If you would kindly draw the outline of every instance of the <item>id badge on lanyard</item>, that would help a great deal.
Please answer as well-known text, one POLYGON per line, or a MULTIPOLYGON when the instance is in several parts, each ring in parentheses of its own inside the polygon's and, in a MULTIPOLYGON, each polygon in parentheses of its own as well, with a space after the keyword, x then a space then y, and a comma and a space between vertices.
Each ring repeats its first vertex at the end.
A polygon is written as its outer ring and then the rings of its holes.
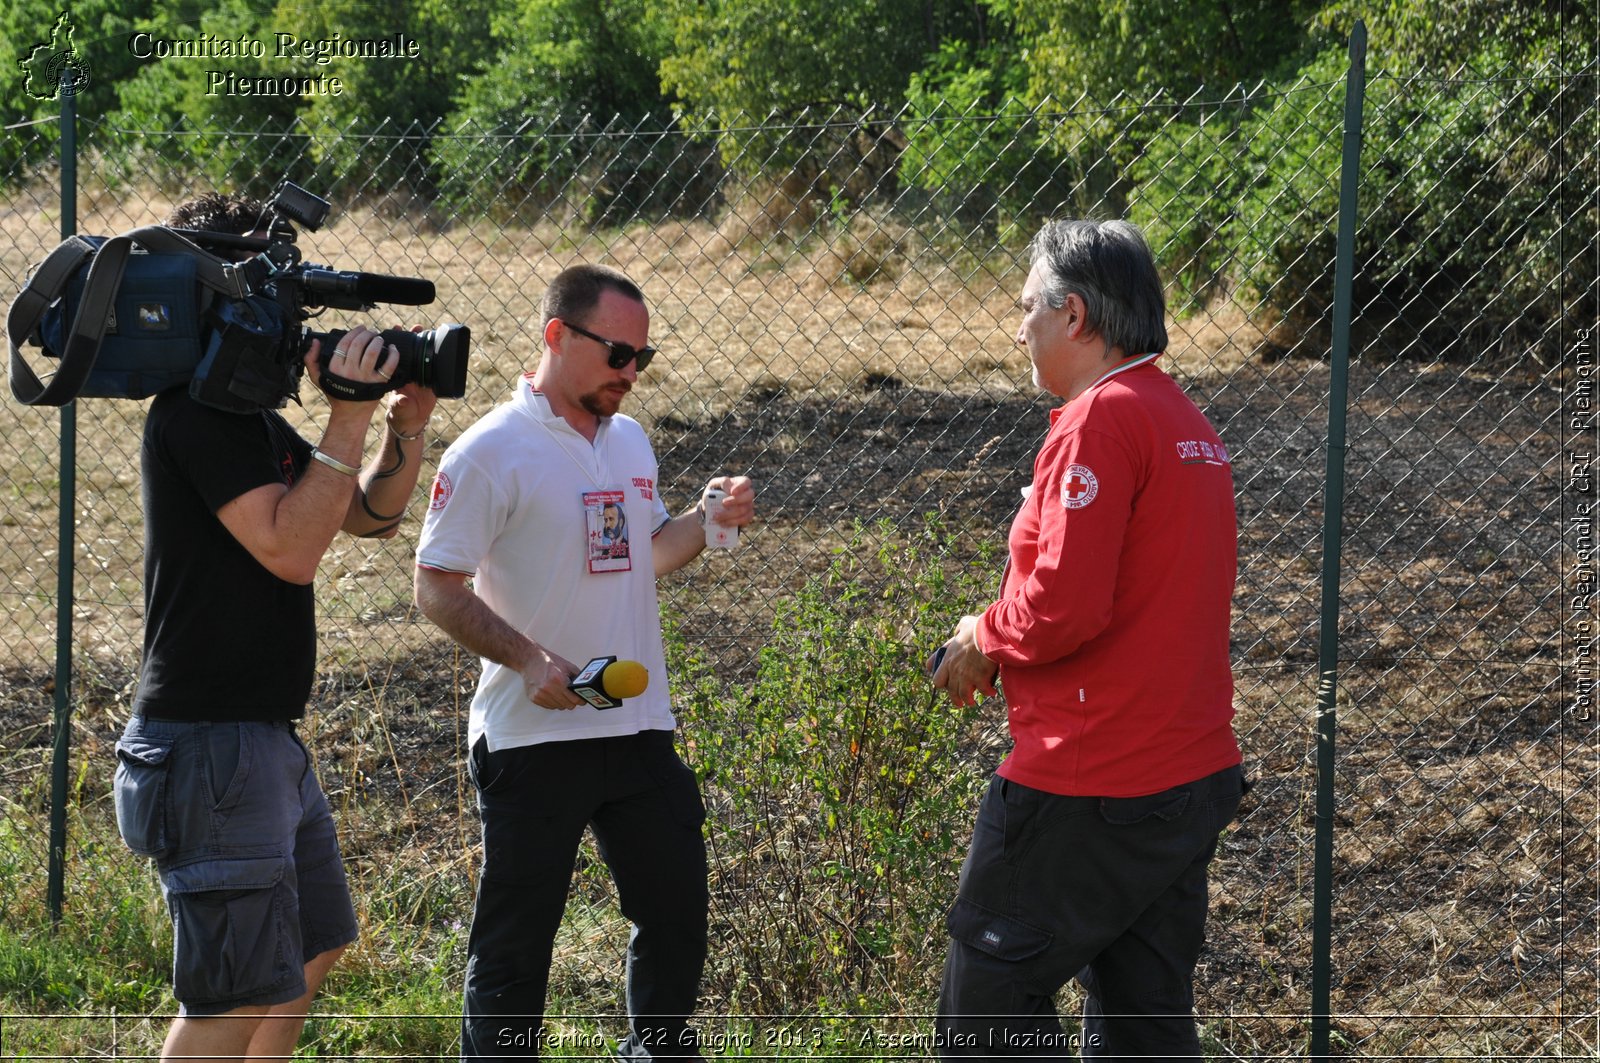
POLYGON ((630 535, 622 490, 598 490, 583 492, 582 499, 585 517, 586 545, 585 553, 589 573, 622 572, 631 571, 630 535))

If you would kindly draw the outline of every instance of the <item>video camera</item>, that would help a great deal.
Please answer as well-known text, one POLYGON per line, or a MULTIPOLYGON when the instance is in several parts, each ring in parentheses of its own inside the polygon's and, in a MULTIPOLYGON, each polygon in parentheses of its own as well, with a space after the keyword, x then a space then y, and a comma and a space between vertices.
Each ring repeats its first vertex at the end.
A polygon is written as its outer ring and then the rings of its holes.
POLYGON ((446 399, 464 396, 470 329, 454 322, 428 331, 384 330, 383 341, 400 351, 396 370, 387 381, 358 384, 328 371, 329 359, 344 330, 314 331, 303 323, 326 309, 370 310, 379 303, 426 305, 436 298, 429 280, 336 270, 303 261, 293 225, 316 232, 332 209, 330 203, 285 180, 273 193, 264 237, 148 226, 113 237, 70 237, 36 268, 8 314, 12 392, 27 405, 63 405, 78 397, 144 398, 185 383, 196 401, 240 414, 282 406, 297 395, 309 344, 318 338, 321 389, 336 398, 365 402, 413 381, 446 399), (22 357, 20 346, 31 340, 60 364, 44 384, 22 357))

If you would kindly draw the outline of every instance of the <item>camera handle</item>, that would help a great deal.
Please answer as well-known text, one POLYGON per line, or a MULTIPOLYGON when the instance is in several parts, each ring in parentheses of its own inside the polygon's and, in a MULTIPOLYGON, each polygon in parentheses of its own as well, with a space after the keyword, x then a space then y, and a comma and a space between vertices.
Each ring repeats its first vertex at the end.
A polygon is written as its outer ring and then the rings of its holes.
POLYGON ((126 265, 135 244, 153 252, 184 253, 196 258, 196 277, 203 285, 232 298, 244 297, 243 280, 223 261, 165 226, 146 226, 109 238, 73 236, 65 240, 42 262, 12 304, 6 319, 12 394, 25 405, 63 406, 72 401, 89 376, 99 352, 126 265), (21 345, 30 338, 49 306, 63 296, 72 277, 91 258, 80 302, 53 378, 45 385, 22 356, 21 345))

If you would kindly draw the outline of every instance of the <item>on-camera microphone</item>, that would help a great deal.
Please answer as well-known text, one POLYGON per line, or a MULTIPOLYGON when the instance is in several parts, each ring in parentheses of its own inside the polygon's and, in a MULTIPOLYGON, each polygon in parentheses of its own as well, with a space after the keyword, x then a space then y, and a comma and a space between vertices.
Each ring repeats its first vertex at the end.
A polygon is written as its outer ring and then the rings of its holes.
POLYGON ((648 682, 648 671, 639 661, 619 660, 613 655, 592 659, 569 683, 569 689, 598 710, 619 707, 624 699, 638 696, 646 689, 648 682))
POLYGON ((353 271, 341 271, 309 266, 300 271, 299 278, 307 292, 338 297, 350 297, 364 304, 429 305, 436 299, 436 287, 430 280, 353 271))

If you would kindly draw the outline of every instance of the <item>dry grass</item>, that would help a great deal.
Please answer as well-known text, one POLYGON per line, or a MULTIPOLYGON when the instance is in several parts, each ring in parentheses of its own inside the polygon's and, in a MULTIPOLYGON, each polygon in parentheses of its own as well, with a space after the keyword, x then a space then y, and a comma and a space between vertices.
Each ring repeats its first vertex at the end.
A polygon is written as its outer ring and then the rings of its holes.
MULTIPOLYGON (((1362 1051, 1528 1054, 1575 1025, 1555 1012, 1594 1012, 1593 962, 1594 751, 1569 749, 1552 676, 1560 621, 1544 605, 1557 581, 1547 500, 1554 400, 1521 385, 1457 372, 1358 367, 1350 465, 1338 860, 1339 1028, 1362 1051), (1519 1020, 1428 1020, 1490 1008, 1519 1020), (1492 478, 1460 471, 1461 453, 1492 478)), ((434 279, 440 300, 419 322, 467 321, 475 344, 468 397, 441 410, 432 457, 533 367, 536 303, 547 279, 575 260, 608 260, 641 280, 653 305, 653 339, 664 352, 633 402, 660 450, 669 504, 685 504, 696 483, 722 468, 752 471, 762 488, 763 523, 739 551, 668 582, 665 593, 693 636, 742 669, 760 646, 772 603, 825 563, 856 517, 908 520, 931 508, 994 542, 1009 518, 1045 422, 1025 358, 1012 341, 1021 271, 1011 254, 943 250, 886 217, 861 215, 839 225, 795 189, 756 189, 720 217, 576 236, 551 224, 410 226, 381 211, 354 210, 303 242, 312 261, 434 279)), ((1326 367, 1290 353, 1294 339, 1240 307, 1223 305, 1171 323, 1170 367, 1220 424, 1236 458, 1241 520, 1241 579, 1236 611, 1239 725, 1259 787, 1219 857, 1204 1001, 1227 1044, 1292 1052, 1308 1009, 1316 610, 1326 367)), ((324 653, 311 727, 369 919, 384 925, 407 906, 458 905, 471 874, 475 829, 460 764, 461 724, 475 671, 408 615, 413 525, 390 543, 336 542, 319 579, 324 653)), ((80 403, 76 630, 80 692, 75 741, 100 773, 129 694, 140 639, 139 403, 80 403)), ((0 739, 0 794, 37 800, 54 622, 57 413, 3 403, 0 430, 12 451, 0 537, 7 625, 0 739)), ((0 283, 12 288, 56 240, 49 195, 0 203, 0 283)), ((154 193, 98 194, 82 207, 81 231, 115 233, 158 217, 168 205, 154 193)), ((606 915, 570 929, 575 983, 601 977, 612 957, 591 955, 620 928, 606 915)), ((292 414, 314 434, 321 403, 292 414)), ((381 966, 392 943, 374 940, 366 962, 381 966)))
MULTIPOLYGON (((841 231, 815 227, 816 211, 780 188, 747 196, 719 222, 672 222, 573 240, 548 222, 521 230, 477 222, 434 231, 367 209, 338 214, 329 228, 300 238, 306 261, 428 278, 437 284, 438 302, 429 308, 382 307, 371 315, 382 324, 466 322, 474 329, 469 394, 436 414, 437 449, 507 395, 518 378, 537 364, 537 301, 547 281, 576 261, 609 261, 638 279, 652 300, 652 336, 662 351, 630 407, 649 427, 663 421, 695 428, 726 417, 743 403, 779 395, 839 399, 871 388, 905 386, 948 393, 1032 393, 1026 355, 1012 342, 1019 269, 1009 256, 940 255, 891 218, 860 215, 841 231)), ((78 403, 80 589, 90 653, 125 654, 135 649, 140 559, 137 446, 142 404, 104 400, 78 403)), ((0 521, 0 556, 24 600, 8 650, 19 661, 49 656, 49 588, 38 583, 54 566, 58 413, 0 403, 0 429, 15 455, 8 481, 10 506, 0 521)), ((323 567, 323 602, 337 614, 394 616, 407 599, 405 545, 338 541, 323 567)), ((1172 323, 1172 370, 1188 382, 1225 374, 1247 360, 1265 337, 1236 307, 1172 323)), ((44 192, 0 205, 0 284, 13 289, 54 243, 59 220, 44 192)), ((110 235, 162 218, 173 204, 157 191, 97 192, 79 209, 78 230, 110 235)), ((313 395, 286 414, 314 438, 325 406, 313 395)), ((336 310, 316 327, 345 326, 359 318, 336 310)), ((793 437, 776 448, 797 450, 805 441, 793 437)), ((47 368, 37 348, 27 348, 36 367, 47 368)))

